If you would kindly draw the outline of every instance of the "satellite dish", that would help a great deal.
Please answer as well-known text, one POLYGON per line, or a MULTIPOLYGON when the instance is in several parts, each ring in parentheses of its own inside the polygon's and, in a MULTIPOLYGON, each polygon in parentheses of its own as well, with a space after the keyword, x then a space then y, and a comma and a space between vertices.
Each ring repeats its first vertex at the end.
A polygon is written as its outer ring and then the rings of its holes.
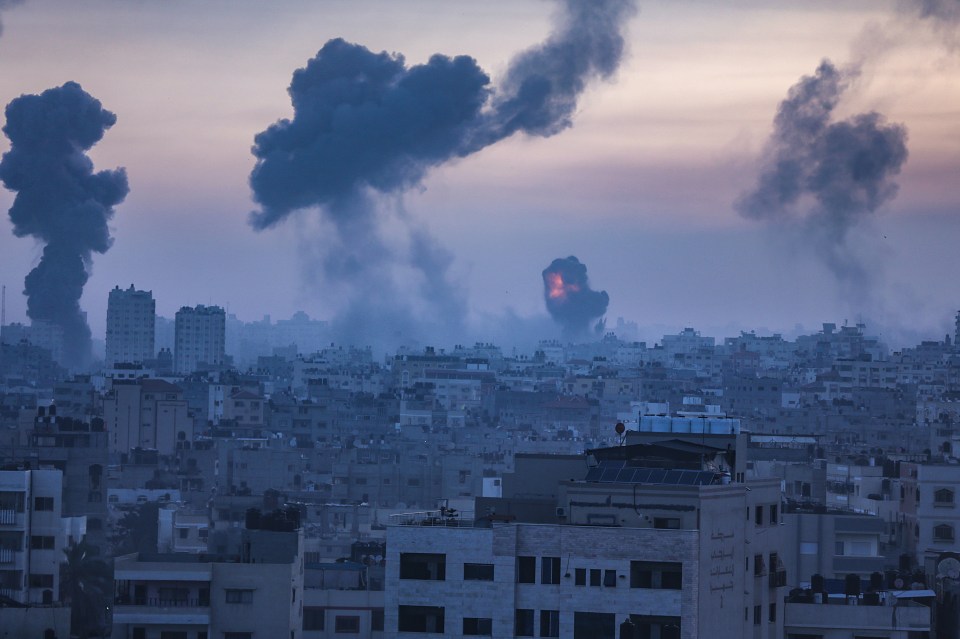
POLYGON ((955 553, 945 553, 940 556, 936 566, 936 573, 939 578, 948 577, 946 578, 956 579, 960 578, 960 560, 955 553))
POLYGON ((622 421, 615 424, 615 431, 618 435, 622 435, 625 431, 625 426, 622 421))

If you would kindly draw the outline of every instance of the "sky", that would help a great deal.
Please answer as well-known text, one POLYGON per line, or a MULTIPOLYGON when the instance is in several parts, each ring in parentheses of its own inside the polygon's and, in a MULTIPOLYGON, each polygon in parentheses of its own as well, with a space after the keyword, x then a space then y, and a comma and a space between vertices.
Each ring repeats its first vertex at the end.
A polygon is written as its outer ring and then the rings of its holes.
MULTIPOLYGON (((113 242, 106 252, 92 254, 81 303, 95 338, 103 338, 108 292, 116 285, 153 291, 159 314, 170 317, 183 305, 218 304, 245 321, 287 318, 299 309, 318 319, 355 321, 356 313, 430 320, 437 288, 457 306, 464 341, 508 338, 509 327, 527 327, 559 338, 563 327, 549 320, 541 274, 555 259, 575 256, 586 268, 591 288, 608 292, 607 327, 621 319, 636 322, 647 340, 689 325, 718 338, 743 331, 814 332, 822 322, 862 322, 894 347, 944 337, 960 302, 960 65, 955 0, 940 0, 946 18, 922 17, 908 1, 643 1, 623 20, 624 52, 614 71, 587 81, 566 127, 546 137, 518 131, 474 151, 433 163, 404 185, 370 196, 378 251, 393 258, 370 258, 378 281, 338 279, 328 267, 341 229, 320 205, 293 211, 265 229, 254 228, 250 213, 263 210, 250 184, 255 136, 295 113, 287 90, 294 70, 304 67, 332 38, 403 56, 408 67, 426 63, 434 53, 470 57, 489 77, 491 90, 505 86, 514 56, 544 41, 554 30, 560 6, 551 0, 278 0, 268 3, 251 0, 26 0, 0 3, 0 105, 73 81, 116 115, 116 122, 87 153, 98 171, 125 168, 129 191, 108 222, 113 242), (810 190, 782 216, 749 216, 739 204, 776 157, 774 141, 777 109, 804 76, 813 76, 825 58, 841 69, 846 80, 829 121, 852 122, 858 115, 877 111, 881 127, 902 126, 906 157, 883 178, 883 195, 826 241, 817 223, 818 194, 810 190), (423 236, 445 269, 441 283, 401 257, 423 236), (837 254, 856 266, 859 278, 847 278, 837 267, 837 254), (389 301, 357 307, 358 296, 389 301), (828 242, 830 260, 816 242, 828 242)), ((16 237, 7 215, 0 217, 0 284, 6 285, 6 321, 27 321, 23 279, 38 264, 45 244, 32 237, 16 237)), ((10 209, 16 193, 0 188, 0 210, 10 209)), ((0 153, 11 147, 0 137, 0 153)))

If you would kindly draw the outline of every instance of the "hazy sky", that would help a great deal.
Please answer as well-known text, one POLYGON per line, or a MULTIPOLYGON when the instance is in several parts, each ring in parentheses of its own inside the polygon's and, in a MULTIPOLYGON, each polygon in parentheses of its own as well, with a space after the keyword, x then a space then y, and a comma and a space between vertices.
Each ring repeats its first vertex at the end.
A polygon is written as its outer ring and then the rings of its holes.
MULTIPOLYGON (((620 317, 659 329, 689 326, 720 336, 744 327, 792 332, 799 324, 812 331, 823 321, 863 320, 892 342, 943 337, 960 305, 960 51, 950 20, 917 19, 906 2, 768 1, 733 2, 645 0, 627 25, 627 53, 615 78, 591 84, 580 99, 572 127, 550 138, 515 136, 428 172, 421 185, 381 204, 423 225, 453 257, 449 273, 466 300, 469 324, 477 338, 505 317, 546 318, 540 272, 556 258, 575 254, 587 267, 592 287, 609 293, 608 325, 620 317), (852 228, 844 243, 871 277, 857 292, 840 283, 795 225, 771 225, 740 217, 733 203, 755 185, 778 105, 802 76, 812 75, 825 57, 839 66, 862 60, 862 72, 844 94, 834 114, 837 119, 872 110, 906 127, 909 158, 894 180, 899 193, 852 228)), ((556 6, 550 0, 274 0, 28 0, 0 10, 0 104, 74 80, 117 115, 117 122, 90 154, 98 170, 126 167, 131 191, 112 219, 113 247, 94 259, 82 302, 95 336, 102 339, 107 295, 115 285, 153 290, 159 314, 170 316, 182 305, 218 303, 245 320, 287 317, 299 308, 324 320, 341 310, 337 287, 315 275, 327 232, 315 211, 303 211, 275 227, 257 232, 249 225, 253 137, 293 111, 287 91, 292 76, 332 37, 404 55, 408 64, 424 63, 434 53, 472 56, 497 84, 512 56, 546 38, 556 6)), ((23 278, 38 262, 43 247, 30 238, 15 238, 6 215, 0 221, 0 282, 6 285, 7 322, 26 320, 23 278)), ((8 210, 14 194, 0 189, 0 209, 8 210)))

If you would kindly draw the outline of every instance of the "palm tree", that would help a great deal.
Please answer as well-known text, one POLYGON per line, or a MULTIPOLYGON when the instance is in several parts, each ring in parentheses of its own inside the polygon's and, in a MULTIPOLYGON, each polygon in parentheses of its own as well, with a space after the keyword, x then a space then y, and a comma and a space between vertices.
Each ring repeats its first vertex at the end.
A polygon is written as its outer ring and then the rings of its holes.
POLYGON ((61 589, 65 599, 71 604, 71 636, 85 639, 89 637, 104 637, 109 635, 109 610, 113 589, 113 568, 98 556, 96 548, 84 540, 73 544, 63 550, 66 556, 61 573, 61 589))

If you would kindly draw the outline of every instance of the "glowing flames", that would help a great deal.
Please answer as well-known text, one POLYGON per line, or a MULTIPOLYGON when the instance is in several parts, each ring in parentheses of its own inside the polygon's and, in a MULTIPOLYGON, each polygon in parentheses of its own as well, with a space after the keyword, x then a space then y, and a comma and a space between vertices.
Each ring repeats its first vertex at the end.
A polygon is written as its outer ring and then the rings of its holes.
POLYGON ((578 292, 581 288, 575 283, 568 283, 564 281, 561 273, 557 272, 547 273, 546 277, 548 288, 548 297, 553 300, 557 300, 561 301, 567 299, 569 294, 578 292))

